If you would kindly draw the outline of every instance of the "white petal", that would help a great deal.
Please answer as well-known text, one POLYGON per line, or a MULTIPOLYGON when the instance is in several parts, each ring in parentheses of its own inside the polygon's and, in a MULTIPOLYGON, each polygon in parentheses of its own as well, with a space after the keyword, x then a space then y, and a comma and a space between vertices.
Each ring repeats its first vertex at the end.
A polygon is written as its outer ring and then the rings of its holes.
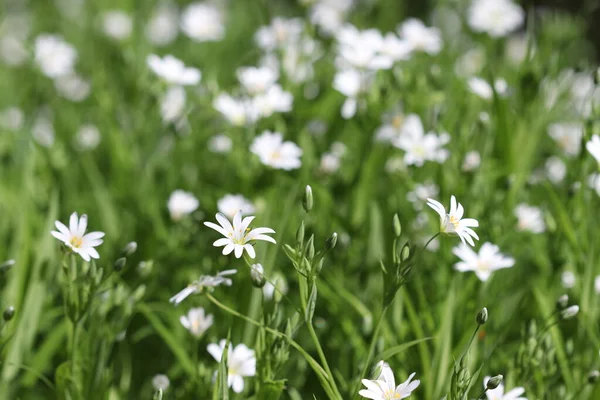
POLYGON ((246 250, 249 256, 253 259, 256 257, 256 254, 254 249, 252 245, 248 244, 243 246, 246 250))
POLYGON ((221 238, 212 243, 214 247, 220 247, 225 246, 230 243, 231 243, 231 240, 227 238, 221 238))
POLYGON ((244 247, 241 245, 236 245, 238 244, 234 245, 235 249, 234 253, 236 258, 241 258, 243 253, 244 247))
POLYGON ((73 212, 70 217, 69 224, 69 229, 71 233, 76 234, 76 233, 78 230, 78 214, 75 212, 73 212))
POLYGON ((81 237, 83 236, 87 227, 87 216, 88 215, 84 214, 80 217, 77 231, 77 235, 81 237))
POLYGON ((237 375, 233 377, 231 386, 233 390, 235 393, 239 393, 243 392, 244 388, 244 382, 243 377, 237 375))
POLYGON ((55 221, 55 225, 58 230, 66 236, 70 236, 70 234, 71 234, 69 230, 63 223, 59 221, 55 221))

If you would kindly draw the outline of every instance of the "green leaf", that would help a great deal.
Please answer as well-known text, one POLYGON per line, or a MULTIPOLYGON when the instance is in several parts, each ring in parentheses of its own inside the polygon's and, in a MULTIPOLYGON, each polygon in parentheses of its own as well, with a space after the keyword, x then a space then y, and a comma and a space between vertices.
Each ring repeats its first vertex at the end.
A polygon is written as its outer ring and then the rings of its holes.
POLYGON ((305 311, 305 320, 308 324, 309 323, 311 322, 315 312, 317 297, 317 287, 316 283, 313 282, 310 295, 308 299, 307 304, 305 311))
POLYGON ((286 380, 278 380, 276 381, 266 381, 261 383, 261 387, 258 393, 256 398, 262 400, 279 400, 285 388, 286 380))
POLYGON ((418 339, 399 345, 389 348, 378 355, 375 359, 378 360, 385 360, 390 358, 404 351, 413 346, 426 341, 434 339, 434 337, 425 337, 427 338, 418 339))

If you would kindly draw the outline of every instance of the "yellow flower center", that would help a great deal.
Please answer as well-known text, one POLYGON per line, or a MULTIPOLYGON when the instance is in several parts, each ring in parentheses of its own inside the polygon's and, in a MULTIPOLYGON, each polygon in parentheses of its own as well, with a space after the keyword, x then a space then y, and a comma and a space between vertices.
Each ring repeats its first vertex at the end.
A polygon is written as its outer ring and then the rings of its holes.
POLYGON ((401 398, 399 392, 398 394, 395 390, 389 389, 391 390, 387 390, 384 394, 386 400, 400 399, 401 398))
POLYGON ((71 246, 76 247, 74 248, 79 248, 83 245, 82 244, 83 241, 81 237, 77 237, 75 236, 71 238, 70 242, 71 246))
POLYGON ((392 120, 392 124, 394 128, 398 129, 402 126, 403 122, 404 119, 402 115, 395 115, 392 120))

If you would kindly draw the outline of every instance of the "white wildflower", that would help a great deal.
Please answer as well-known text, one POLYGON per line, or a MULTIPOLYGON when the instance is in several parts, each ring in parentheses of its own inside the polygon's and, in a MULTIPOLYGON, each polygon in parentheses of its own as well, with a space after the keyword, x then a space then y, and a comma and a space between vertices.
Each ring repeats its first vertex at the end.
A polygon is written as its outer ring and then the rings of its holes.
POLYGON ((219 8, 209 3, 192 3, 184 11, 181 17, 181 29, 188 37, 198 42, 213 41, 220 41, 225 36, 225 30, 223 16, 219 8))
POLYGON ((202 336, 213 324, 213 314, 206 314, 204 308, 199 307, 190 309, 187 314, 180 317, 180 323, 193 335, 198 338, 202 336))
MULTIPOLYGON (((241 393, 244 389, 244 377, 251 377, 256 375, 256 362, 255 351, 250 349, 244 344, 239 344, 234 348, 229 342, 229 347, 227 351, 227 361, 228 385, 236 393, 241 393)), ((220 362, 227 342, 224 338, 217 344, 208 344, 207 351, 215 358, 216 362, 220 362)))
POLYGON ((218 200, 217 205, 218 211, 225 215, 227 218, 232 219, 238 211, 241 211, 242 215, 243 216, 255 213, 255 208, 253 204, 241 194, 234 195, 232 194, 228 194, 218 200))
POLYGON ((199 201, 192 193, 186 192, 182 190, 175 190, 170 196, 167 204, 170 215, 173 220, 177 221, 193 212, 197 209, 199 205, 199 201))
POLYGON ((95 248, 103 243, 104 232, 92 232, 85 234, 87 227, 87 215, 83 214, 79 219, 77 212, 71 214, 68 228, 64 224, 59 221, 55 221, 55 226, 59 231, 51 231, 52 236, 61 241, 75 253, 80 255, 86 261, 90 261, 91 258, 98 259, 100 258, 99 254, 95 248))
POLYGON ((529 231, 533 233, 543 233, 546 228, 542 211, 539 208, 522 203, 515 208, 514 213, 518 220, 517 230, 522 231, 529 231))
POLYGON ((276 132, 265 131, 260 135, 255 138, 249 150, 258 156, 263 164, 278 169, 290 170, 300 168, 301 164, 302 149, 294 143, 290 141, 283 141, 283 134, 276 132))
POLYGON ((454 248, 453 253, 462 260, 454 265, 455 269, 462 272, 473 271, 481 281, 487 281, 494 271, 501 269, 513 267, 515 262, 513 258, 506 256, 500 252, 499 247, 488 242, 486 242, 481 245, 479 252, 477 253, 470 247, 463 243, 454 248))
POLYGON ((477 220, 470 218, 463 218, 464 212, 463 206, 459 203, 457 203, 455 196, 451 195, 451 206, 449 211, 447 214, 443 205, 437 201, 430 198, 428 201, 427 205, 437 212, 440 217, 440 232, 452 235, 457 235, 463 243, 468 242, 471 246, 475 246, 472 237, 479 241, 479 238, 475 232, 470 228, 480 226, 477 220))

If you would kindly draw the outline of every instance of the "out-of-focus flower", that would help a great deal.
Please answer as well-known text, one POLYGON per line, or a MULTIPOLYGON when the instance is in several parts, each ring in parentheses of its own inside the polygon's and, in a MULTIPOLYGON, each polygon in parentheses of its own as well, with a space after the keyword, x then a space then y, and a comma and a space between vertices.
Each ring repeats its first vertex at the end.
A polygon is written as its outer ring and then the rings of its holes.
POLYGON ((332 153, 324 153, 321 157, 319 169, 323 172, 329 174, 336 172, 340 168, 341 162, 340 157, 332 153))
POLYGON ((586 148, 588 152, 592 155, 599 165, 600 165, 600 136, 596 134, 594 134, 591 139, 587 142, 586 143, 586 148))
POLYGON ((472 237, 479 241, 479 238, 475 232, 470 228, 480 226, 477 220, 470 218, 463 218, 464 212, 463 206, 459 203, 457 203, 455 196, 451 196, 451 205, 450 210, 447 214, 443 205, 437 201, 432 199, 428 199, 427 205, 436 211, 440 217, 440 232, 452 235, 457 235, 463 243, 468 242, 471 246, 475 246, 472 237))
POLYGON ((566 123, 555 123, 549 126, 548 131, 549 136, 553 138, 565 153, 570 156, 575 156, 580 153, 581 145, 581 141, 583 134, 583 125, 578 122, 568 122, 566 123))
POLYGON ((278 76, 278 72, 270 68, 262 66, 264 67, 241 67, 237 69, 236 74, 238 79, 242 85, 250 95, 257 95, 265 92, 277 82, 278 76))
POLYGON ((595 293, 600 295, 600 275, 597 275, 594 280, 594 287, 595 293))
POLYGON ((439 193, 439 188, 434 182, 428 181, 422 184, 418 183, 414 186, 413 190, 408 192, 406 197, 409 202, 413 203, 414 208, 417 210, 422 210, 422 203, 429 198, 436 197, 439 193))
POLYGON ((347 14, 353 5, 353 0, 322 0, 315 3, 310 10, 310 16, 309 16, 311 23, 319 27, 319 29, 323 34, 328 35, 335 34, 340 29, 344 22, 347 14))
POLYGON ((158 391, 159 390, 165 391, 169 388, 170 384, 170 380, 169 379, 166 375, 162 374, 158 374, 153 377, 152 382, 153 388, 158 391))
POLYGON ((101 136, 100 132, 96 126, 91 124, 85 124, 80 127, 75 135, 75 139, 77 147, 81 150, 92 150, 96 148, 99 144, 101 140, 101 136))
POLYGON ((233 144, 231 138, 224 134, 218 134, 209 139, 208 147, 211 152, 218 153, 227 153, 231 151, 233 144))
POLYGON ((510 37, 506 42, 505 51, 507 58, 511 62, 516 65, 520 65, 526 59, 530 38, 525 34, 515 34, 510 37))
POLYGON ((54 80, 55 87, 59 94, 66 99, 73 102, 80 102, 86 99, 89 95, 91 91, 91 85, 89 81, 76 74, 67 75, 59 77, 54 80))
POLYGON ((545 224, 542 211, 539 208, 522 203, 515 208, 514 213, 518 220, 517 230, 522 231, 529 231, 533 233, 543 233, 546 227, 545 224))
POLYGON ((28 52, 24 40, 14 35, 0 36, 0 59, 7 65, 15 67, 24 64, 28 58, 28 52))
POLYGON ((229 270, 225 270, 220 272, 215 276, 204 275, 200 276, 198 280, 192 282, 185 288, 169 299, 168 301, 177 305, 192 294, 201 293, 204 289, 211 291, 216 287, 221 285, 230 286, 232 285, 232 280, 228 276, 236 274, 238 270, 233 269, 229 270))
POLYGON ((160 109, 162 120, 167 123, 179 121, 184 114, 186 103, 186 93, 183 87, 179 86, 170 86, 163 96, 160 103, 160 109))
POLYGON ((201 73, 198 69, 191 67, 186 67, 184 63, 171 55, 167 55, 162 58, 154 54, 152 54, 147 57, 147 64, 155 74, 164 80, 169 84, 186 86, 198 84, 201 78, 201 73))
POLYGON ((187 314, 180 317, 180 323, 193 335, 198 338, 202 336, 213 324, 213 314, 206 314, 204 308, 199 307, 190 309, 187 314))
POLYGON ((20 130, 23 126, 24 121, 25 117, 23 112, 20 108, 12 106, 14 107, 9 107, 0 111, 0 128, 5 129, 11 131, 16 131, 20 130))
POLYGON ((225 215, 227 218, 232 219, 238 211, 241 211, 242 215, 243 216, 255 213, 255 208, 253 204, 241 194, 234 195, 232 194, 228 194, 218 200, 217 205, 218 211, 225 215))
POLYGON ((423 22, 414 18, 409 18, 399 25, 397 29, 400 37, 409 43, 413 52, 421 51, 432 55, 436 55, 441 51, 443 43, 441 38, 441 34, 438 28, 425 26, 423 22))
MULTIPOLYGON (((492 87, 488 82, 481 78, 477 77, 472 77, 467 80, 470 91, 483 99, 488 100, 493 97, 493 91, 492 87)), ((507 87, 506 81, 503 79, 497 79, 494 84, 494 88, 499 95, 503 95, 506 93, 507 87)))
POLYGON ((462 166, 463 171, 469 172, 479 168, 479 167, 481 163, 481 156, 479 152, 475 151, 471 151, 467 152, 463 161, 462 166))
POLYGON ((483 381, 483 388, 488 390, 485 393, 488 400, 528 400, 522 396, 526 390, 522 387, 517 387, 505 393, 505 388, 503 384, 499 383, 497 387, 493 389, 487 389, 488 382, 491 378, 490 376, 486 376, 483 381))
POLYGON ((446 132, 439 135, 433 132, 425 133, 420 117, 415 114, 409 114, 405 120, 402 129, 402 134, 393 141, 394 146, 405 151, 404 159, 405 165, 414 165, 421 167, 425 161, 432 161, 442 163, 447 159, 450 152, 442 147, 449 142, 450 138, 446 132))
POLYGON ((253 102, 249 99, 235 98, 226 93, 222 93, 213 100, 213 107, 219 112, 234 126, 242 126, 256 122, 259 116, 259 111, 253 102))
POLYGON ((61 241, 75 253, 80 255, 86 261, 90 261, 91 258, 97 259, 101 258, 95 248, 103 243, 104 232, 92 232, 85 234, 87 227, 87 215, 83 215, 79 218, 77 213, 75 212, 70 215, 69 228, 59 221, 55 221, 55 225, 58 231, 51 231, 52 236, 61 241))
POLYGON ((290 141, 283 141, 283 134, 276 132, 265 131, 260 135, 255 138, 249 150, 258 156, 263 164, 278 169, 290 170, 300 168, 301 164, 302 149, 294 143, 290 141))
POLYGON ((375 140, 384 142, 388 142, 392 143, 393 141, 398 139, 403 133, 403 127, 405 120, 405 116, 403 112, 401 107, 396 107, 396 109, 386 113, 382 117, 382 125, 376 130, 375 135, 375 140))
POLYGON ((120 10, 113 10, 105 12, 102 16, 102 20, 103 30, 106 35, 117 40, 122 40, 126 39, 131 35, 133 28, 133 23, 131 17, 126 13, 120 10))
POLYGON ((341 114, 343 118, 348 119, 352 118, 356 114, 358 103, 358 99, 359 95, 368 91, 373 79, 373 74, 366 72, 360 72, 356 70, 350 69, 348 70, 338 71, 334 77, 333 87, 347 98, 341 108, 341 114))
POLYGON ((36 142, 42 146, 47 147, 51 147, 54 143, 55 137, 55 133, 53 123, 51 118, 46 112, 42 112, 36 116, 34 123, 32 127, 32 136, 36 142))
POLYGON ((551 156, 546 160, 545 164, 545 168, 546 174, 548 178, 552 183, 557 184, 562 182, 566 175, 567 169, 565 164, 559 157, 555 156, 551 156))
POLYGON ((167 6, 159 6, 153 13, 145 28, 145 34, 149 41, 156 46, 165 46, 173 42, 177 37, 179 29, 179 17, 177 9, 175 7, 167 6))
POLYGON ((575 286, 576 282, 576 278, 575 274, 571 271, 564 271, 561 275, 561 283, 564 288, 569 289, 573 288, 575 286))
MULTIPOLYGON (((239 344, 234 348, 229 342, 229 347, 227 352, 228 386, 236 393, 241 393, 244 389, 244 377, 251 377, 256 375, 256 362, 255 351, 250 349, 244 344, 239 344)), ((217 362, 221 362, 227 341, 223 339, 217 344, 209 344, 207 350, 215 359, 217 362)))
POLYGON ((209 3, 192 3, 183 12, 181 19, 181 29, 191 39, 199 42, 212 41, 219 41, 225 36, 225 28, 223 20, 223 16, 219 8, 209 3))
POLYGON ((504 37, 518 28, 523 24, 525 13, 521 7, 510 0, 473 0, 472 4, 468 11, 468 23, 473 31, 486 33, 493 37, 504 37))
POLYGON ((282 89, 280 85, 276 84, 269 88, 266 92, 258 95, 253 100, 254 109, 259 113, 261 117, 267 118, 276 112, 288 112, 292 110, 293 98, 292 94, 282 89))
POLYGON ((486 59, 486 54, 484 48, 480 47, 475 47, 470 49, 458 58, 454 66, 454 70, 457 75, 465 77, 469 77, 478 74, 484 66, 486 59))
POLYGON ((274 229, 263 227, 259 228, 249 229, 249 226, 255 217, 253 216, 248 216, 242 219, 242 213, 240 209, 233 217, 232 223, 221 213, 216 213, 216 218, 220 225, 208 221, 204 221, 204 225, 222 234, 225 237, 214 241, 213 246, 218 247, 224 247, 223 254, 227 255, 233 252, 236 258, 241 258, 245 249, 251 258, 255 258, 256 254, 253 245, 254 241, 261 240, 276 243, 275 239, 267 235, 275 233, 274 229))
POLYGON ((276 17, 272 19, 270 24, 266 26, 261 26, 255 34, 254 38, 259 47, 267 51, 272 51, 278 49, 285 50, 286 46, 299 40, 304 28, 303 20, 300 18, 289 18, 276 17))
POLYGON ((45 75, 53 79, 72 74, 77 57, 77 52, 75 48, 68 43, 60 35, 40 34, 36 39, 34 49, 36 62, 45 75))
POLYGON ((340 29, 337 35, 339 59, 337 61, 339 68, 347 69, 374 70, 388 69, 392 67, 395 59, 381 52, 384 44, 384 40, 381 32, 375 29, 370 29, 362 31, 349 24, 340 29))
POLYGON ((416 380, 412 381, 416 373, 411 373, 406 381, 396 386, 394 374, 390 367, 385 363, 380 364, 381 369, 381 373, 377 380, 362 379, 362 383, 366 388, 359 391, 359 395, 365 398, 376 400, 386 400, 403 399, 409 397, 412 393, 420 384, 420 380, 416 380))
POLYGON ((453 253, 462 260, 454 265, 455 269, 462 272, 473 271, 481 281, 487 281, 493 272, 500 269, 514 267, 515 259, 506 256, 500 252, 499 247, 488 242, 484 242, 481 246, 478 254, 470 247, 463 243, 454 248, 453 253))
POLYGON ((179 220, 183 217, 193 212, 197 209, 199 205, 199 201, 192 193, 186 192, 182 190, 175 190, 170 196, 167 204, 171 218, 175 221, 179 220))

